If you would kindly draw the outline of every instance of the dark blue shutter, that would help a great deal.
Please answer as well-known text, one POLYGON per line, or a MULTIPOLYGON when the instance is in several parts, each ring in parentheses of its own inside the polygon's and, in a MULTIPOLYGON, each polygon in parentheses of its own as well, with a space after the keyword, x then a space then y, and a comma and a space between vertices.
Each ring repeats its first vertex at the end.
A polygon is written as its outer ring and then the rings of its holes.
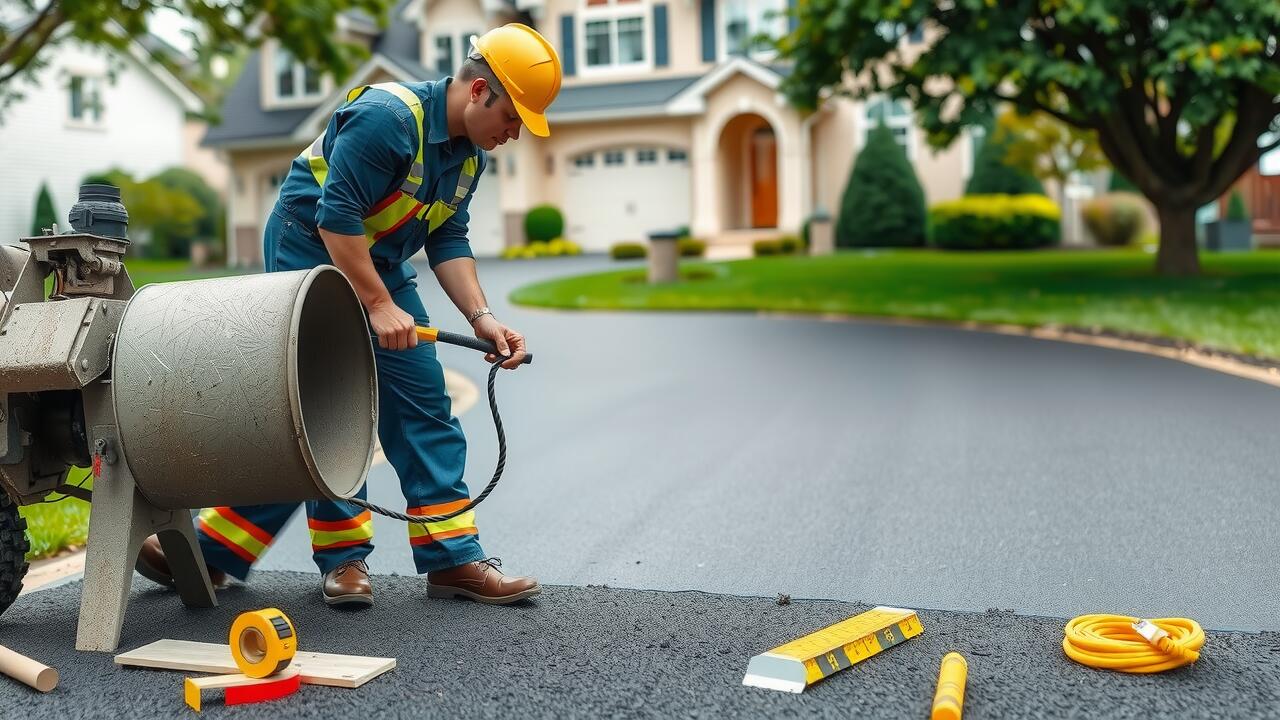
POLYGON ((702 56, 703 62, 715 62, 717 54, 716 47, 715 4, 714 0, 701 0, 701 24, 702 56))
POLYGON ((788 27, 789 32, 794 33, 798 26, 798 16, 797 16, 799 0, 789 0, 788 27))
POLYGON ((654 31, 654 55, 656 67, 665 67, 669 65, 668 32, 668 8, 666 4, 656 4, 653 9, 654 31))
POLYGON ((576 72, 576 64, 574 19, 572 14, 561 15, 561 62, 564 75, 573 76, 576 72))

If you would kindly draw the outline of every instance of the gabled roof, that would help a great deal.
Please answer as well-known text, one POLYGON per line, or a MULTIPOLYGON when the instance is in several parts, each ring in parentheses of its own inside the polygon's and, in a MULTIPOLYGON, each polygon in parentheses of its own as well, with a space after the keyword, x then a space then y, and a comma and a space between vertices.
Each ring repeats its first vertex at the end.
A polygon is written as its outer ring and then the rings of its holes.
MULTIPOLYGON (((225 98, 221 113, 222 124, 210 128, 202 141, 204 145, 222 147, 269 147, 292 142, 304 132, 306 120, 327 106, 326 116, 339 104, 347 88, 359 84, 376 70, 381 69, 402 80, 417 81, 438 79, 441 75, 424 67, 419 58, 419 32, 416 24, 402 20, 403 9, 414 0, 399 0, 388 16, 388 25, 376 39, 371 49, 373 55, 329 96, 313 106, 266 111, 262 106, 261 67, 261 51, 255 51, 249 56, 239 77, 225 98)), ((357 14, 350 19, 362 22, 368 17, 357 14)))

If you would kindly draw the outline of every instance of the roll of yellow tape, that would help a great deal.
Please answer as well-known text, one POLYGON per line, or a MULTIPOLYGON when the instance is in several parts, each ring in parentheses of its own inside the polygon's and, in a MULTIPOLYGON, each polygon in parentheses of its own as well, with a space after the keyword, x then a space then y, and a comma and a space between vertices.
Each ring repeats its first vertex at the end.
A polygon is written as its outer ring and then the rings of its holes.
POLYGON ((246 612, 238 616, 231 628, 229 642, 234 660, 242 673, 250 678, 264 678, 284 670, 291 662, 296 651, 296 634, 293 624, 281 610, 274 608, 267 608, 261 610, 246 612))

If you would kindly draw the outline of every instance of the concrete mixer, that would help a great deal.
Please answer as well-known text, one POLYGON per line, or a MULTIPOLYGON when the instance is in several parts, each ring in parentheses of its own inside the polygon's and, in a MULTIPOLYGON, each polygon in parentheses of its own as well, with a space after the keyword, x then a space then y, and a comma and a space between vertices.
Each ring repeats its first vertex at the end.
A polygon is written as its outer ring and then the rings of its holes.
POLYGON ((0 488, 0 613, 14 601, 27 567, 18 505, 41 502, 55 490, 92 502, 76 648, 111 652, 118 644, 136 558, 143 539, 158 532, 182 602, 196 608, 217 604, 195 536, 190 508, 349 498, 366 479, 374 450, 377 400, 374 354, 361 305, 348 280, 334 267, 162 284, 135 289, 125 267, 128 216, 116 187, 86 184, 70 214, 71 232, 59 234, 55 226, 17 246, 0 244, 0 488), (66 484, 71 467, 92 467, 92 491, 66 484))

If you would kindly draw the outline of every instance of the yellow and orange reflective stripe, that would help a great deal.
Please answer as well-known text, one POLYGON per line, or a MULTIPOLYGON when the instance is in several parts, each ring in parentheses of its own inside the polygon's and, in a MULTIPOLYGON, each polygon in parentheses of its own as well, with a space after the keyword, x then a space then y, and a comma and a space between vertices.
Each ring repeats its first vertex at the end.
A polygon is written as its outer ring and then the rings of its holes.
POLYGON ((308 523, 313 549, 319 550, 351 546, 368 542, 373 536, 372 514, 367 510, 352 518, 336 521, 326 521, 309 519, 308 523))
MULTIPOLYGON (((423 545, 454 537, 479 534, 475 522, 475 511, 471 510, 445 521, 424 524, 408 523, 409 541, 411 545, 423 545)), ((409 508, 406 514, 416 516, 439 515, 457 511, 468 504, 470 500, 466 498, 439 504, 409 508)))
POLYGON ((254 562, 272 541, 271 535, 237 513, 229 507, 205 508, 199 515, 200 529, 209 536, 225 546, 239 557, 250 563, 254 562))

